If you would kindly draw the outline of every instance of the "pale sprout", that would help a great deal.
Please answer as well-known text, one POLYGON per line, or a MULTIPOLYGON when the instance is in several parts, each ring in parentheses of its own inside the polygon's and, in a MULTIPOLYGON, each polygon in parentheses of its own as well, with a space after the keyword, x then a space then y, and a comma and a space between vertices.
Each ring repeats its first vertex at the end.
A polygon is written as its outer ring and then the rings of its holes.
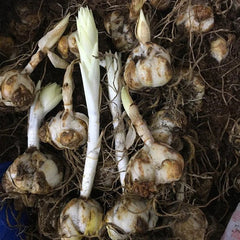
POLYGON ((109 237, 113 240, 117 240, 128 239, 128 235, 135 234, 139 234, 147 232, 155 227, 159 217, 155 214, 153 209, 146 200, 139 198, 131 196, 124 196, 119 200, 118 200, 113 208, 108 211, 105 217, 105 221, 107 225, 107 229, 109 237))
POLYGON ((188 7, 179 14, 176 24, 179 25, 184 24, 184 27, 190 32, 198 32, 198 33, 211 31, 210 30, 213 28, 214 24, 214 16, 212 8, 208 6, 202 5, 189 5, 188 7))
POLYGON ((2 185, 6 192, 28 193, 35 194, 46 194, 50 192, 55 188, 61 184, 63 177, 63 170, 60 162, 58 165, 59 159, 49 154, 42 154, 39 150, 35 149, 30 149, 22 155, 17 158, 14 162, 8 169, 2 180, 2 185))
POLYGON ((146 87, 157 87, 162 86, 169 82, 172 77, 172 73, 170 56, 167 50, 160 46, 154 43, 150 42, 150 29, 147 23, 142 11, 141 11, 137 26, 136 36, 141 44, 135 48, 129 56, 126 62, 125 66, 124 75, 124 79, 126 83, 129 88, 135 90, 140 89, 146 87))
POLYGON ((218 62, 219 63, 227 57, 229 51, 228 46, 228 44, 226 40, 220 37, 215 40, 211 42, 211 53, 212 57, 216 59, 218 62))
POLYGON ((12 70, 7 72, 0 76, 0 83, 1 87, 0 96, 0 102, 4 104, 5 106, 12 107, 16 108, 16 110, 21 110, 21 111, 25 110, 29 107, 32 102, 34 98, 35 85, 31 79, 28 74, 23 74, 19 71, 17 70, 12 70))
POLYGON ((155 141, 160 142, 166 143, 174 147, 174 149, 179 150, 182 148, 182 143, 180 139, 179 132, 184 131, 186 127, 187 122, 187 118, 183 111, 169 107, 164 107, 164 108, 154 114, 150 117, 150 123, 149 127, 153 136, 155 140, 155 141))
POLYGON ((97 234, 102 225, 103 211, 100 205, 96 200, 90 199, 86 201, 81 199, 74 198, 69 202, 67 204, 62 211, 60 217, 60 224, 59 233, 62 240, 72 239, 76 239, 80 240, 84 236, 92 236, 97 234))

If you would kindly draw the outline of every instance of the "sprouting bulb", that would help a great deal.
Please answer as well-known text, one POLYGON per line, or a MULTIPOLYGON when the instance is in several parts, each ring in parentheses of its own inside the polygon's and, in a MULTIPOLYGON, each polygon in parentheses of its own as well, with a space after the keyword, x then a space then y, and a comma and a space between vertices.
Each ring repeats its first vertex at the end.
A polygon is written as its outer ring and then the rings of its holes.
POLYGON ((169 82, 172 77, 172 73, 170 56, 167 50, 160 46, 154 43, 150 42, 150 29, 148 24, 141 10, 137 25, 136 32, 136 36, 139 41, 139 45, 135 48, 129 56, 125 64, 124 77, 125 82, 129 88, 133 90, 137 90, 146 87, 157 87, 162 86, 169 82))
POLYGON ((87 139, 88 117, 84 114, 73 111, 72 98, 73 88, 74 90, 73 83, 72 74, 74 65, 73 61, 67 68, 66 72, 64 76, 64 80, 62 89, 62 93, 64 105, 64 111, 61 111, 54 117, 48 122, 47 122, 39 129, 39 134, 41 141, 49 143, 55 147, 59 149, 78 149, 78 147, 86 143, 87 139))

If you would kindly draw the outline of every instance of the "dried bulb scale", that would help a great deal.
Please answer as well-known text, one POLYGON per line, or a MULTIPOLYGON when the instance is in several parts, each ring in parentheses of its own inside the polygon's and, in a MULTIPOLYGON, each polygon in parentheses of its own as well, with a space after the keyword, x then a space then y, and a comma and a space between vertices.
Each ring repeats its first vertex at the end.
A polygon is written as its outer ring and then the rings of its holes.
POLYGON ((160 11, 164 11, 164 10, 168 9, 169 6, 171 2, 170 0, 150 0, 150 4, 155 8, 160 11))

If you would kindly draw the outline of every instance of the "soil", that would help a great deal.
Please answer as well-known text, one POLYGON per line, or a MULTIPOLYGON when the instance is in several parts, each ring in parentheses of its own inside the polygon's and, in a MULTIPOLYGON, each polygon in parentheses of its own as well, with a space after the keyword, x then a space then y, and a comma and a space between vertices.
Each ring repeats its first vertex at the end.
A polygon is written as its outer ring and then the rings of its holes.
MULTIPOLYGON (((240 199, 240 178, 239 174, 240 138, 240 19, 240 4, 238 0, 214 0, 204 1, 213 9, 215 22, 213 28, 205 33, 196 33, 190 34, 182 27, 176 27, 176 19, 183 4, 192 2, 185 0, 171 0, 168 8, 164 10, 157 10, 147 1, 144 5, 143 9, 147 16, 151 27, 151 41, 169 50, 171 56, 174 75, 171 81, 163 87, 151 89, 147 88, 139 91, 131 91, 132 96, 145 120, 150 123, 151 116, 165 106, 169 106, 176 111, 184 111, 188 122, 184 129, 177 129, 177 133, 180 137, 183 145, 180 151, 185 160, 184 177, 176 183, 162 186, 154 199, 157 204, 156 209, 161 215, 157 228, 143 236, 132 237, 135 239, 173 239, 172 231, 164 222, 169 206, 173 205, 176 200, 176 192, 184 185, 184 202, 197 206, 204 212, 208 222, 208 228, 204 239, 220 239, 228 222, 240 199), (179 69, 184 67, 198 73, 204 81, 205 91, 202 101, 197 102, 195 86, 190 80, 180 76, 179 69), (220 63, 210 55, 210 43, 218 37, 222 37, 228 42, 229 53, 220 63)), ((99 31, 99 44, 100 56, 109 50, 113 52, 117 51, 109 35, 104 28, 104 16, 114 10, 128 11, 129 2, 113 0, 107 1, 48 0, 9 0, 0 2, 0 69, 22 68, 29 60, 32 54, 36 49, 37 42, 51 26, 60 20, 67 12, 71 13, 70 23, 65 33, 67 33, 76 28, 75 19, 79 7, 88 5, 93 11, 97 27, 99 31)), ((28 212, 32 223, 25 229, 26 239, 57 239, 57 221, 59 213, 66 202, 70 199, 78 196, 83 170, 86 146, 76 151, 60 151, 45 143, 41 143, 41 151, 49 151, 66 160, 65 180, 63 186, 50 195, 34 198, 37 196, 9 196, 0 188, 3 203, 14 203, 16 208, 28 212), (30 202, 31 207, 24 207, 25 202, 30 202)), ((105 213, 113 204, 116 198, 120 196, 121 190, 115 164, 113 160, 114 152, 112 121, 108 106, 107 88, 105 71, 102 67, 101 72, 102 80, 101 129, 104 130, 100 159, 94 187, 92 197, 97 198, 104 208, 105 213)), ((27 147, 27 129, 28 111, 16 112, 11 109, 0 109, 0 163, 12 161, 25 151, 27 147)), ((43 79, 43 85, 55 81, 61 85, 64 74, 64 70, 54 68, 46 57, 38 66, 31 76, 34 82, 43 79)), ((75 86, 73 102, 75 111, 87 113, 79 67, 75 66, 73 75, 75 86)), ((129 150, 130 157, 143 145, 138 136, 129 150)), ((45 119, 49 119, 63 108, 60 103, 56 108, 47 115, 45 119)), ((131 49, 126 52, 122 52, 123 67, 131 49)), ((101 234, 103 239, 108 239, 104 228, 101 234)), ((126 126, 129 127, 129 121, 125 120, 126 126)))

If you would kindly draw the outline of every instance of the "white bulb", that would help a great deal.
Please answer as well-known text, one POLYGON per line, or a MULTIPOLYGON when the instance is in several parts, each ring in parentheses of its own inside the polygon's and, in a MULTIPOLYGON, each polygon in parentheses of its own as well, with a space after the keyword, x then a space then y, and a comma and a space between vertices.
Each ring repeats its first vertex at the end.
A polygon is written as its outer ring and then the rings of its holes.
POLYGON ((162 86, 168 83, 172 77, 172 73, 170 56, 168 52, 162 47, 156 44, 149 42, 145 43, 142 43, 132 51, 126 62, 124 74, 124 79, 129 88, 137 90, 146 87, 157 87, 162 86))
POLYGON ((128 239, 128 234, 144 233, 151 229, 153 229, 156 225, 158 218, 151 206, 150 206, 146 200, 131 196, 124 197, 118 200, 114 207, 106 213, 105 221, 107 224, 107 229, 109 237, 113 240, 128 239))

